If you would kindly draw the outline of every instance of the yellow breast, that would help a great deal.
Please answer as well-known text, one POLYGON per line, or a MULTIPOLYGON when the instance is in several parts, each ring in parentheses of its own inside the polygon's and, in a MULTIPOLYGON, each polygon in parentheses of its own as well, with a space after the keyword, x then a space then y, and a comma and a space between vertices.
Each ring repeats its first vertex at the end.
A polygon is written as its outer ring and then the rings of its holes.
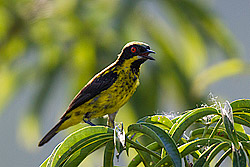
POLYGON ((92 119, 93 118, 101 117, 107 114, 110 114, 115 112, 125 104, 131 97, 134 93, 136 89, 139 84, 139 74, 135 74, 130 71, 129 68, 123 68, 121 69, 117 69, 118 77, 116 81, 112 86, 84 104, 78 108, 81 109, 83 113, 89 113, 88 118, 92 119))

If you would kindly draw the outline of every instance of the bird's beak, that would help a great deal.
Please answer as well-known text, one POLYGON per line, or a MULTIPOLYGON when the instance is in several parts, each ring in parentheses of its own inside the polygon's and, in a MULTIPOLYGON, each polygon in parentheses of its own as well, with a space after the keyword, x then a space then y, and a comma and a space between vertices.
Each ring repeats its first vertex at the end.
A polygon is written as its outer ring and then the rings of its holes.
POLYGON ((155 55, 155 52, 151 50, 147 49, 149 50, 147 50, 139 55, 140 57, 145 59, 156 60, 152 57, 148 55, 151 53, 154 53, 155 55))

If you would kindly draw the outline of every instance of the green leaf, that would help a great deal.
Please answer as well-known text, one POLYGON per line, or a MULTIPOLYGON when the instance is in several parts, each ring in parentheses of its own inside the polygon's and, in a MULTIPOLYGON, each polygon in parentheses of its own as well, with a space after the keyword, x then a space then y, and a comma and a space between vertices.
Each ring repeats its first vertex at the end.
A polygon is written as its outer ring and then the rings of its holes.
POLYGON ((214 139, 204 138, 202 139, 198 139, 187 143, 178 147, 178 149, 180 153, 182 158, 191 153, 194 151, 198 150, 204 146, 208 146, 212 144, 220 143, 222 141, 218 139, 214 139))
POLYGON ((143 118, 136 122, 139 123, 144 122, 151 123, 161 128, 161 129, 168 130, 173 126, 173 124, 171 120, 167 117, 164 115, 156 115, 152 116, 148 116, 143 118))
POLYGON ((158 162, 155 166, 155 167, 168 166, 172 166, 173 162, 172 160, 171 162, 171 159, 169 155, 168 154, 165 156, 159 161, 158 162))
POLYGON ((109 128, 105 127, 97 126, 90 126, 92 127, 87 127, 79 130, 73 133, 66 138, 59 147, 55 154, 51 167, 58 166, 60 166, 70 164, 74 163, 72 164, 76 165, 79 164, 85 157, 94 151, 102 146, 109 141, 113 139, 113 130, 109 128))
POLYGON ((233 154, 233 167, 246 167, 247 162, 246 161, 247 157, 246 159, 246 155, 243 149, 240 147, 240 149, 238 149, 233 146, 232 148, 233 154))
POLYGON ((245 147, 250 150, 250 141, 242 141, 241 144, 245 147))
POLYGON ((234 115, 233 119, 234 117, 234 122, 239 124, 244 125, 250 128, 250 122, 247 120, 239 116, 235 115, 234 115))
POLYGON ((205 107, 207 108, 201 108, 189 111, 189 112, 185 114, 177 120, 173 127, 170 129, 169 134, 173 136, 171 137, 175 140, 173 141, 178 141, 185 130, 193 123, 199 119, 205 116, 213 114, 217 115, 218 113, 218 112, 215 108, 209 107, 205 107))
POLYGON ((202 138, 204 138, 208 131, 209 125, 206 125, 204 128, 203 135, 202 133, 202 138))
POLYGON ((177 120, 182 116, 180 115, 178 116, 174 117, 176 118, 171 119, 171 121, 174 125, 175 124, 177 120))
POLYGON ((244 146, 243 147, 248 154, 248 158, 250 159, 250 155, 249 157, 250 153, 250 141, 249 140, 247 141, 243 141, 240 143, 244 146))
POLYGON ((146 119, 146 122, 153 123, 159 123, 163 125, 164 125, 170 129, 173 125, 172 121, 167 117, 163 115, 155 115, 153 116, 152 116, 146 119))
POLYGON ((39 166, 42 167, 47 167, 48 162, 50 158, 50 156, 39 166))
MULTIPOLYGON (((138 166, 139 165, 141 161, 141 157, 138 155, 136 156, 135 156, 129 164, 128 166, 131 167, 138 166)), ((145 147, 148 149, 154 151, 161 149, 161 148, 157 142, 154 142, 145 147)))
POLYGON ((104 154, 104 159, 103 166, 106 167, 113 167, 114 149, 115 151, 114 146, 114 141, 110 140, 112 141, 109 141, 106 145, 105 151, 104 154))
POLYGON ((218 122, 221 118, 221 115, 215 115, 217 116, 213 116, 211 120, 211 124, 218 122))
MULTIPOLYGON (((214 134, 213 138, 216 138, 221 140, 224 141, 230 142, 230 141, 224 128, 219 128, 215 134, 214 134)), ((197 138, 201 138, 204 130, 204 128, 198 128, 200 129, 196 129, 192 131, 190 136, 190 140, 195 140, 197 138)), ((236 131, 237 137, 240 141, 248 141, 250 137, 250 136, 245 133, 240 132, 236 131)), ((214 130, 213 128, 209 128, 208 131, 209 134, 210 133, 214 130)), ((206 136, 205 134, 205 137, 208 137, 208 133, 206 136)))
POLYGON ((209 138, 213 138, 213 137, 217 131, 220 126, 222 122, 222 118, 220 118, 217 123, 215 127, 214 127, 212 132, 209 137, 209 138))
POLYGON ((147 119, 151 117, 152 116, 146 116, 141 118, 136 122, 139 123, 146 122, 147 119))
POLYGON ((233 110, 234 111, 238 111, 246 109, 250 110, 250 99, 238 99, 240 100, 236 100, 232 102, 230 103, 232 104, 230 104, 233 110))
MULTIPOLYGON (((219 128, 215 134, 214 137, 215 138, 219 139, 223 141, 227 141, 230 142, 230 140, 228 140, 228 137, 226 132, 225 129, 223 129, 219 128)), ((195 140, 197 138, 201 138, 203 134, 204 128, 197 128, 199 129, 192 130, 190 136, 190 140, 195 140)), ((211 133, 213 129, 211 128, 210 129, 209 127, 208 132, 209 133, 211 133)), ((209 138, 209 135, 207 135, 209 134, 205 135, 206 138, 209 138)))
POLYGON ((221 106, 221 112, 224 125, 229 138, 233 143, 236 148, 239 149, 240 147, 236 132, 234 128, 234 122, 232 108, 228 101, 225 101, 223 109, 221 106))
POLYGON ((50 166, 53 160, 55 153, 58 149, 61 144, 60 142, 54 149, 51 154, 40 166, 41 167, 45 167, 50 166))
MULTIPOLYGON (((159 159, 161 159, 161 158, 157 153, 153 152, 154 151, 150 149, 152 149, 152 145, 149 150, 147 147, 146 147, 142 145, 138 142, 135 142, 131 140, 127 140, 127 143, 129 143, 133 145, 129 145, 132 147, 136 149, 136 150, 140 150, 148 153, 149 154, 150 154, 155 157, 159 159)), ((157 144, 156 148, 158 148, 158 149, 162 147, 159 147, 157 143, 155 144, 157 144)))
POLYGON ((239 140, 240 141, 249 141, 250 136, 248 134, 236 131, 237 135, 237 137, 239 140))
POLYGON ((215 167, 219 167, 224 160, 224 159, 228 158, 226 157, 228 156, 232 153, 232 149, 231 148, 227 150, 220 158, 215 165, 215 167))
POLYGON ((145 167, 149 167, 152 166, 153 162, 151 157, 150 156, 150 155, 145 152, 138 149, 136 149, 136 150, 142 161, 145 167))
MULTIPOLYGON (((248 124, 250 122, 250 113, 242 112, 237 112, 232 115, 234 116, 240 117, 246 120, 248 124)), ((248 125, 248 126, 249 126, 250 125, 248 125)))
POLYGON ((180 155, 177 148, 175 143, 173 140, 165 131, 158 127, 152 124, 146 123, 136 123, 138 124, 133 124, 128 127, 128 132, 131 133, 136 131, 143 133, 147 136, 148 136, 158 143, 159 145, 165 149, 170 156, 175 166, 181 166, 181 160, 180 155))
POLYGON ((226 147, 230 146, 230 144, 226 142, 221 142, 223 143, 218 144, 210 153, 206 160, 205 164, 203 165, 206 167, 207 166, 208 167, 210 163, 213 159, 222 149, 226 149, 226 147))
POLYGON ((242 125, 237 123, 234 123, 234 127, 236 131, 246 134, 246 133, 242 125))
MULTIPOLYGON (((57 166, 69 167, 74 166, 78 166, 87 156, 93 152, 106 144, 108 142, 113 140, 109 138, 111 137, 106 138, 108 137, 101 136, 99 139, 95 138, 94 141, 92 140, 90 145, 88 144, 82 145, 77 148, 75 152, 70 155, 69 156, 66 152, 61 158, 62 159, 58 161, 56 165, 57 166), (107 140, 108 139, 110 140, 107 140), (81 149, 82 148, 84 149, 81 149)), ((69 151, 71 151, 70 149, 69 151)))
POLYGON ((208 156, 213 149, 219 144, 217 143, 218 144, 214 144, 207 149, 207 150, 203 152, 197 161, 195 162, 193 167, 199 167, 203 166, 206 161, 208 156))
POLYGON ((233 143, 236 147, 236 148, 240 148, 239 142, 237 136, 236 131, 235 131, 233 123, 232 123, 226 115, 224 115, 222 116, 226 131, 229 138, 233 143))

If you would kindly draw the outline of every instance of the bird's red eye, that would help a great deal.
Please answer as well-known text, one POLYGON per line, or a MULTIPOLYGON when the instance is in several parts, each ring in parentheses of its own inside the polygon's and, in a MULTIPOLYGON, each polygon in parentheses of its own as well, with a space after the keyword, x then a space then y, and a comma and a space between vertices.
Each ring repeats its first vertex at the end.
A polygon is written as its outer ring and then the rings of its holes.
POLYGON ((132 53, 135 53, 136 52, 136 48, 134 47, 132 47, 131 50, 132 53))

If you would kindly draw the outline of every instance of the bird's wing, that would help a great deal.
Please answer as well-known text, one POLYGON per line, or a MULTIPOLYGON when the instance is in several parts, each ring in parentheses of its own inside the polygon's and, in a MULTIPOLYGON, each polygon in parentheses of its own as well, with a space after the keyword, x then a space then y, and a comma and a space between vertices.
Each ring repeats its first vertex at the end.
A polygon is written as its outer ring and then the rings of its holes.
POLYGON ((65 116, 71 111, 88 101, 93 98, 97 95, 99 94, 103 91, 107 89, 116 81, 118 76, 116 72, 111 71, 107 73, 104 73, 104 71, 100 74, 96 76, 80 91, 72 101, 69 106, 63 117, 65 116))

